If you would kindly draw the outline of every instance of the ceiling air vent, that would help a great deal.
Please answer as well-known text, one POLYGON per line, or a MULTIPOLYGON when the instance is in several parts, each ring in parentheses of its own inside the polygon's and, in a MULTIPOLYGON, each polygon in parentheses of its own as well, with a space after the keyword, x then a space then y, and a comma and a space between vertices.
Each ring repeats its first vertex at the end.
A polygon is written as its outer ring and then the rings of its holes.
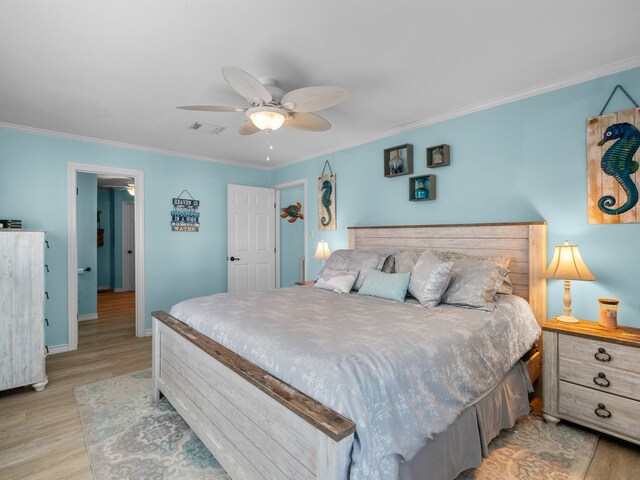
POLYGON ((223 131, 225 127, 199 122, 195 122, 187 128, 201 132, 214 134, 218 134, 223 131))

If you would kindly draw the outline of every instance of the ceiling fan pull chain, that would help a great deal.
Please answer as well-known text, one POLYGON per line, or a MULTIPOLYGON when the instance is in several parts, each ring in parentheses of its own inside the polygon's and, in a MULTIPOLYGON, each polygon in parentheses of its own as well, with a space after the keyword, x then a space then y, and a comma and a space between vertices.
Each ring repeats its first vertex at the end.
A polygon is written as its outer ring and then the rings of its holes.
POLYGON ((266 131, 266 135, 268 146, 268 153, 266 157, 266 161, 270 161, 270 152, 274 150, 272 138, 271 133, 272 132, 268 130, 266 131))

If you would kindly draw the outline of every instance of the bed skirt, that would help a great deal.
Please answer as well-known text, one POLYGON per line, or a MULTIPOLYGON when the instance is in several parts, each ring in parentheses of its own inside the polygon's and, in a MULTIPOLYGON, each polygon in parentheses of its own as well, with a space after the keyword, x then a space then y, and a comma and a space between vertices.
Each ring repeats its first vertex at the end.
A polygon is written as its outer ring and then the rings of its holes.
POLYGON ((483 457, 488 457, 488 443, 498 435, 501 429, 513 427, 518 417, 529 413, 528 393, 533 390, 525 362, 520 361, 508 372, 499 384, 477 402, 465 409, 455 422, 445 431, 428 440, 425 446, 409 461, 400 463, 399 480, 451 480, 456 478, 462 471, 479 466, 483 457))

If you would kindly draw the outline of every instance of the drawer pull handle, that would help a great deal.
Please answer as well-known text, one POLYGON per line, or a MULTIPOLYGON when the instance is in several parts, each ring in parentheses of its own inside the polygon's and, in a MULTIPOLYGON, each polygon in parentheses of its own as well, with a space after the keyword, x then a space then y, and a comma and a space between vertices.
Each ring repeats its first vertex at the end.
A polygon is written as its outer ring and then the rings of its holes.
POLYGON ((601 362, 607 362, 611 361, 611 355, 607 353, 605 349, 601 347, 600 347, 595 355, 594 354, 595 359, 601 362))
POLYGON ((593 381, 597 386, 605 388, 609 387, 612 383, 606 377, 605 373, 601 372, 599 372, 597 376, 593 378, 593 381))
POLYGON ((594 411, 597 416, 604 419, 607 419, 611 417, 611 412, 607 410, 604 404, 600 403, 599 403, 597 408, 594 411))

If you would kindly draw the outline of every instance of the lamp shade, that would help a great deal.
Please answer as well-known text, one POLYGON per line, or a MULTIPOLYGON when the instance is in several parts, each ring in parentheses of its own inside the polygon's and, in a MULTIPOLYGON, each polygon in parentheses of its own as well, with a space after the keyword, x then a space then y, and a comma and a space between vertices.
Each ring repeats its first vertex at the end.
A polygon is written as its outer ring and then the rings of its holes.
POLYGON ((315 253, 313 257, 315 259, 325 261, 331 254, 328 244, 326 241, 323 240, 318 242, 317 248, 315 253))
POLYGON ((564 245, 556 246, 552 260, 545 274, 546 278, 566 280, 584 280, 591 281, 597 279, 589 270, 582 258, 577 245, 569 245, 566 240, 564 245))

